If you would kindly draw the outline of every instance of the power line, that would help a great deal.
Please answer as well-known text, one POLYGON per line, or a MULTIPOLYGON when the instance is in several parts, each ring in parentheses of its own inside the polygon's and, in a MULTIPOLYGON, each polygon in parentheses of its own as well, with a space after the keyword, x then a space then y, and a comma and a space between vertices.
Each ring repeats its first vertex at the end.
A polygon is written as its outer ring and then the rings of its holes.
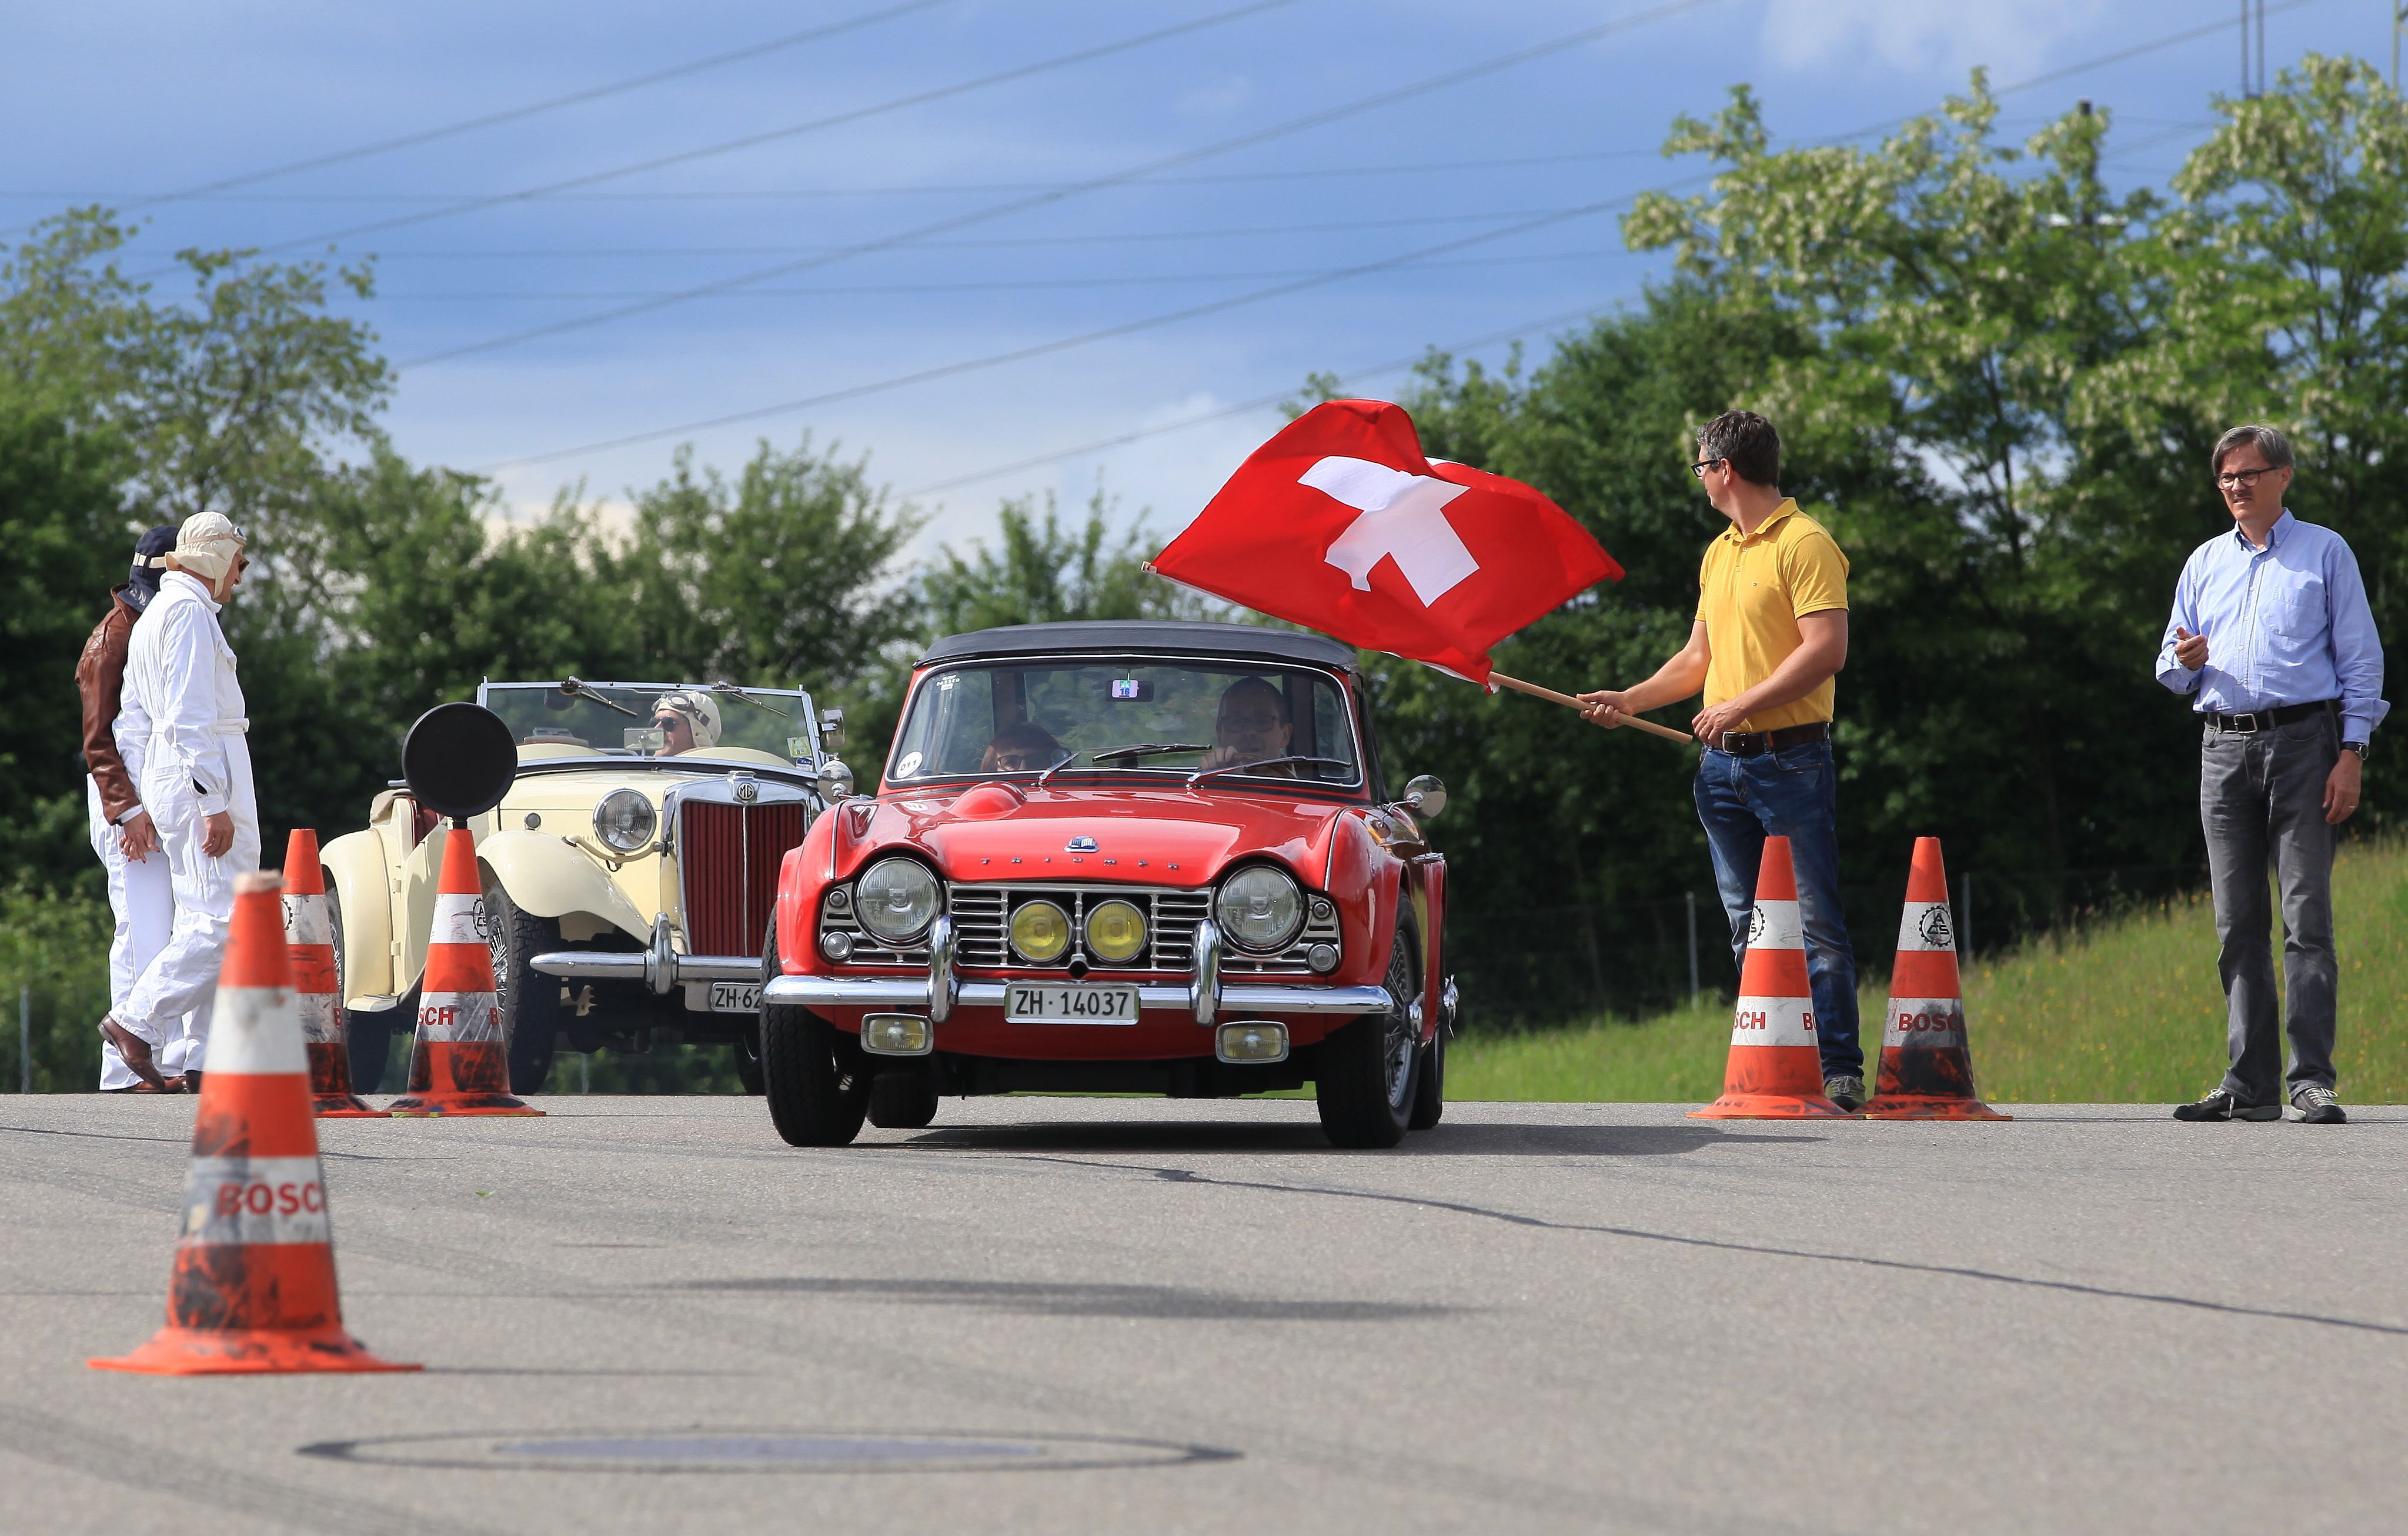
MULTIPOLYGON (((712 296, 733 298, 775 297, 826 297, 910 294, 1010 292, 1139 286, 1160 284, 1268 280, 1313 275, 1322 268, 1288 268, 1210 273, 1085 275, 1068 278, 945 282, 827 285, 788 289, 756 288, 712 296)), ((559 293, 510 292, 425 294, 377 294, 375 302, 453 302, 604 301, 654 296, 646 291, 559 293)), ((1616 259, 1633 254, 1626 249, 1598 250, 1484 257, 1413 264, 1416 269, 1434 270, 1616 259)))
POLYGON ((671 294, 431 352, 396 365, 403 369, 497 349, 663 309, 694 298, 816 267, 1062 201, 1167 169, 1259 144, 1468 80, 1711 3, 1715 0, 1669 0, 1665 4, 1447 72, 1210 145, 1160 157, 1112 173, 929 223, 829 253, 743 273, 671 294))
POLYGON ((1141 34, 863 107, 694 149, 508 193, 482 195, 423 212, 401 215, 330 232, 294 238, 259 248, 263 254, 350 238, 512 203, 532 200, 598 182, 689 163, 850 123, 1054 71, 1300 3, 1297 0, 1252 0, 1249 4, 1141 34))
MULTIPOLYGON (((1658 156, 1661 149, 1653 147, 1541 155, 1406 164, 1214 173, 1151 179, 1150 186, 1233 184, 1512 168, 1658 156)), ((926 183, 891 186, 774 188, 556 194, 549 201, 742 201, 1015 193, 1052 190, 1064 182, 926 183)), ((483 194, 456 193, 316 193, 235 195, 209 200, 267 204, 448 203, 483 194)), ((0 191, 0 198, 53 201, 107 202, 123 204, 195 197, 200 194, 100 194, 54 191, 0 191)))
MULTIPOLYGON (((1330 270, 1261 289, 1083 333, 768 406, 534 455, 526 455, 475 467, 478 473, 569 457, 839 402, 1021 361, 1236 309, 1402 266, 1432 256, 1609 210, 1630 201, 1635 194, 1560 211, 1500 229, 1463 237, 1417 251, 1330 270)), ((1674 186, 1707 179, 1703 174, 1674 186)))
POLYGON ((385 153, 600 99, 817 41, 949 3, 945 0, 908 0, 902 3, 618 81, 333 152, 212 181, 179 192, 136 196, 123 205, 132 208, 211 197, 236 188, 385 153))
MULTIPOLYGON (((1024 460, 923 485, 902 494, 907 501, 1030 468, 1036 468, 1173 432, 1275 407, 1299 396, 1299 388, 1295 386, 1249 401, 1024 460)), ((1352 384, 1415 366, 1432 351, 1452 353, 1465 352, 1570 322, 1589 319, 1602 312, 1602 306, 1589 305, 1534 320, 1481 336, 1426 349, 1419 353, 1356 369, 1339 377, 1338 383, 1352 384)))
MULTIPOLYGON (((1291 388, 1252 401, 924 485, 904 494, 907 499, 925 495, 1121 446, 1274 406, 1297 396, 1297 390, 1291 388)), ((2187 31, 2070 65, 1999 89, 1997 96, 2020 93, 2077 74, 2208 36, 2223 28, 2219 26, 2187 31)), ((1601 306, 1568 312, 1442 348, 1449 352, 1466 351, 1602 310, 1601 306)), ((1340 380, 1349 383, 1410 366, 1426 352, 1351 372, 1340 380)), ((2129 152, 2204 124, 2178 122, 2114 152, 2129 152)), ((1883 132, 1911 119, 1898 119, 1824 141, 1833 144, 1883 132)), ((2279 13, 2316 0, 2293 0, 2272 8, 2279 13)))

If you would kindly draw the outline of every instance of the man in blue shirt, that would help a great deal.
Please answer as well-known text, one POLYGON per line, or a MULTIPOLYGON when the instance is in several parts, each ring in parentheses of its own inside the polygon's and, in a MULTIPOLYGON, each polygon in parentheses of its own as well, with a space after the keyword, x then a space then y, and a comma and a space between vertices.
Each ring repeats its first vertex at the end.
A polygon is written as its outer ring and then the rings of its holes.
POLYGON ((2284 1113, 2267 870, 2271 860, 2278 873, 2286 933, 2284 1025, 2292 1048, 2287 1094, 2305 1123, 2343 1123, 2332 1064, 2337 987, 2329 884, 2338 825, 2356 811, 2371 734, 2386 716, 2383 655, 2356 559, 2338 533, 2294 519, 2282 501, 2294 474, 2290 443, 2274 428, 2254 424, 2229 430, 2215 445, 2211 467, 2236 526, 2199 546, 2184 567, 2155 671, 2168 689, 2191 696, 2202 724, 2200 798, 2226 997, 2230 1071, 2202 1100, 2175 1109, 2178 1120, 2275 1120, 2284 1113))

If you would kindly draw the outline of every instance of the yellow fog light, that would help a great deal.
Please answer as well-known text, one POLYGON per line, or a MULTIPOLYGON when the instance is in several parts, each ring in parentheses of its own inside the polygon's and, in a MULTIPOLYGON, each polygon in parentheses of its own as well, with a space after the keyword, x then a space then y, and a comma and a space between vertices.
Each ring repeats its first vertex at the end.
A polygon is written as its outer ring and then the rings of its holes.
POLYGON ((1024 959, 1042 965, 1059 958, 1068 947, 1072 932, 1068 915, 1060 906, 1046 900, 1031 900, 1021 905, 1012 914, 1010 928, 1012 949, 1024 959))
POLYGON ((1147 938, 1145 920, 1136 906, 1126 900, 1113 899, 1100 903, 1088 911, 1085 923, 1086 949, 1091 958, 1112 964, 1123 964, 1134 958, 1143 948, 1147 938))
POLYGON ((875 1054, 896 1055, 921 1055, 930 1054, 933 1047, 933 1032, 928 1020, 915 1014, 873 1014, 864 1016, 861 1027, 861 1038, 864 1050, 875 1054))
POLYGON ((1247 1021, 1221 1026, 1217 1031, 1216 1055, 1221 1061, 1236 1064, 1271 1063, 1285 1059, 1289 1053, 1289 1040, 1286 1026, 1275 1022, 1247 1021))

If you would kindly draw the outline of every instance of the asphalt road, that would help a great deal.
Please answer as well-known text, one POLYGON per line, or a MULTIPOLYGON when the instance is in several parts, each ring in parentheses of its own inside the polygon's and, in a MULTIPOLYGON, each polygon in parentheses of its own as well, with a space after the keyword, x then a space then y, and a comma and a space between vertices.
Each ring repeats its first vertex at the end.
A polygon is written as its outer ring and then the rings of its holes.
POLYGON ((2372 1531, 2408 1521, 2408 1110, 2358 1110, 2351 1127, 2177 1126, 2153 1107, 2033 1108, 2013 1125, 1700 1124, 1658 1105, 1463 1105, 1396 1155, 1329 1152, 1306 1104, 1017 1099, 946 1102, 937 1127, 810 1154, 781 1145, 758 1099, 547 1098, 548 1120, 320 1123, 349 1323, 375 1350, 426 1364, 424 1374, 178 1380, 92 1372, 83 1358, 138 1344, 160 1322, 191 1101, 64 1097, 0 1099, 0 1530, 69 1532, 1111 1531, 2372 1531))

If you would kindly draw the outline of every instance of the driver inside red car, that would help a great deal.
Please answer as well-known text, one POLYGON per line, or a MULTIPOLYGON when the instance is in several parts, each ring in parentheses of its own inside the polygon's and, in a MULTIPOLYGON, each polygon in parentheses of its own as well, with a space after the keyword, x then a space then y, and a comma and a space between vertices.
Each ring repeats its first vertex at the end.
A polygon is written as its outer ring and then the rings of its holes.
MULTIPOLYGON (((1264 762, 1290 754, 1295 728, 1286 697, 1278 687, 1260 678, 1242 678, 1225 691, 1219 702, 1216 722, 1216 745, 1204 755, 1199 768, 1204 771, 1264 762)), ((1267 776, 1296 777, 1296 764, 1284 764, 1263 770, 1267 776)))
POLYGON ((991 739, 984 751, 980 767, 981 773, 1039 771, 1054 767, 1068 755, 1054 737, 1034 722, 1025 722, 1005 727, 991 739))

